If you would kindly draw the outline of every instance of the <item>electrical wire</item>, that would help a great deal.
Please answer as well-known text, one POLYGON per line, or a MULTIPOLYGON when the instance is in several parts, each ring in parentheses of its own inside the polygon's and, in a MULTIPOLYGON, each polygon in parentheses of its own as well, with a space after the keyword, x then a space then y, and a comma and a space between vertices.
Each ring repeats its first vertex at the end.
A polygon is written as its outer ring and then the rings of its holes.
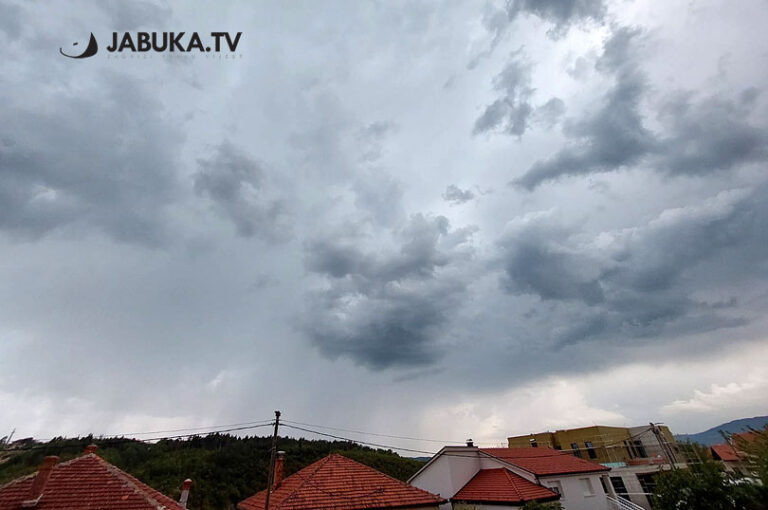
POLYGON ((332 430, 359 434, 373 436, 407 440, 429 442, 444 444, 457 443, 463 443, 463 441, 457 441, 434 439, 420 438, 414 437, 393 435, 369 432, 320 425, 286 420, 281 421, 284 423, 317 428, 328 430, 332 430))
MULTIPOLYGON (((103 444, 111 444, 125 442, 138 442, 147 444, 151 444, 156 441, 187 438, 199 436, 205 436, 213 434, 238 431, 254 429, 274 425, 274 420, 273 422, 246 426, 192 433, 139 439, 140 438, 117 437, 101 438, 95 435, 93 440, 103 444)), ((50 446, 47 442, 43 444, 35 444, 29 447, 11 448, 7 447, 0 449, 3 452, 10 452, 27 451, 46 448, 50 446)))

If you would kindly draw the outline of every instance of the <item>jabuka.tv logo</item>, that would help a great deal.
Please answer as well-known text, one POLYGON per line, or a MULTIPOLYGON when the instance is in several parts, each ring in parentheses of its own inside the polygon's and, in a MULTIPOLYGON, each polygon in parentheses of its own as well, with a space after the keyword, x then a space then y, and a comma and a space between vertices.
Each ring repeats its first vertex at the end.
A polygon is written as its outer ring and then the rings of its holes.
MULTIPOLYGON (((184 32, 137 32, 133 34, 129 32, 113 32, 111 43, 105 48, 108 53, 147 53, 151 52, 164 54, 168 53, 191 54, 197 53, 206 54, 211 52, 218 53, 227 52, 235 54, 243 32, 237 32, 233 35, 228 32, 210 32, 210 38, 205 41, 198 32, 192 32, 188 35, 184 32)), ((60 46, 59 50, 62 56, 74 59, 82 59, 92 57, 98 53, 99 46, 95 36, 91 33, 87 45, 83 51, 78 54, 69 54, 77 52, 71 50, 65 51, 60 46)), ((78 42, 73 42, 72 47, 80 46, 78 42)))

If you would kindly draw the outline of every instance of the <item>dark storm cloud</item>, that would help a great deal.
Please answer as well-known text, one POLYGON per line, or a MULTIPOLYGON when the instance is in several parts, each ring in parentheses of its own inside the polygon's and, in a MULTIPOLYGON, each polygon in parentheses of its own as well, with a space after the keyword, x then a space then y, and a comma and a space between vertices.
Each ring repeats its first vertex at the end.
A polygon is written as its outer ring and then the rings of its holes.
POLYGON ((645 226, 612 232, 605 232, 596 237, 587 236, 565 225, 550 213, 531 214, 513 222, 501 244, 505 274, 502 287, 510 293, 533 295, 560 306, 565 314, 572 317, 551 330, 552 339, 561 344, 606 337, 616 340, 707 331, 746 324, 748 319, 739 315, 737 310, 727 314, 729 307, 713 307, 697 298, 696 293, 706 291, 708 275, 731 273, 731 281, 736 282, 755 278, 751 268, 768 261, 768 184, 752 190, 741 189, 722 192, 699 205, 667 210, 645 226))
POLYGON ((658 166, 661 170, 674 174, 705 174, 720 170, 726 170, 740 164, 763 160, 768 154, 768 131, 749 124, 748 119, 754 102, 757 98, 753 89, 748 89, 745 96, 738 101, 709 96, 695 102, 692 94, 679 94, 662 107, 660 117, 669 126, 671 135, 660 142, 658 166))
POLYGON ((516 51, 511 57, 505 68, 494 79, 494 89, 503 95, 486 107, 482 115, 476 120, 473 130, 473 135, 498 129, 505 133, 517 136, 523 135, 528 127, 528 119, 533 110, 530 100, 533 90, 530 86, 531 64, 525 60, 520 51, 516 51))
POLYGON ((472 229, 451 230, 446 218, 414 215, 402 229, 394 233, 396 246, 393 251, 366 245, 362 236, 342 237, 319 239, 306 244, 306 268, 324 277, 325 288, 311 296, 309 303, 310 313, 305 326, 313 341, 324 355, 334 358, 343 356, 376 370, 393 367, 432 365, 440 358, 442 351, 439 339, 464 293, 467 278, 456 272, 456 268, 468 260, 472 252, 469 243, 472 229))
POLYGON ((0 106, 0 117, 14 121, 0 124, 0 199, 3 205, 0 215, 0 229, 19 238, 38 238, 55 229, 63 227, 94 227, 120 241, 153 244, 163 243, 165 235, 166 206, 174 199, 176 191, 176 167, 175 152, 181 140, 174 127, 163 118, 163 107, 144 91, 142 83, 127 76, 107 73, 93 81, 87 96, 73 95, 65 89, 55 92, 45 108, 0 106))
POLYGON ((284 240, 290 237, 290 226, 284 201, 270 197, 266 188, 266 176, 261 164, 253 159, 246 153, 229 142, 224 142, 218 146, 211 157, 198 159, 199 170, 194 177, 194 188, 197 193, 210 199, 214 209, 233 223, 239 235, 246 237, 257 237, 270 240, 284 240))
POLYGON ((675 93, 658 107, 658 117, 663 129, 656 134, 647 128, 641 104, 646 99, 648 86, 646 78, 641 69, 639 53, 644 39, 639 29, 619 28, 606 42, 603 53, 596 65, 598 70, 614 77, 614 84, 604 97, 602 106, 596 112, 581 119, 567 121, 563 133, 571 139, 570 143, 550 158, 536 162, 523 176, 512 182, 530 191, 544 182, 565 177, 620 170, 645 162, 657 171, 672 175, 695 175, 730 169, 736 165, 760 160, 768 154, 768 130, 750 124, 749 115, 758 94, 752 89, 747 89, 737 101, 714 96, 697 99, 690 93, 675 93))
POLYGON ((470 189, 464 190, 455 185, 449 185, 446 189, 442 196, 443 199, 453 205, 459 205, 465 203, 474 199, 475 195, 470 189))

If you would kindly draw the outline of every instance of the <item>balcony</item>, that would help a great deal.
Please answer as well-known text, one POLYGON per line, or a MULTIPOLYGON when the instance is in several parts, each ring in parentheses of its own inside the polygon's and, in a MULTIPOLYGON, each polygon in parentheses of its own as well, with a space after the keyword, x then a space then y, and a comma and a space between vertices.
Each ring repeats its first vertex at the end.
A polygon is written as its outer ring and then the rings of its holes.
POLYGON ((605 496, 608 504, 608 510, 645 510, 644 508, 636 504, 624 499, 619 497, 615 498, 610 496, 605 496))

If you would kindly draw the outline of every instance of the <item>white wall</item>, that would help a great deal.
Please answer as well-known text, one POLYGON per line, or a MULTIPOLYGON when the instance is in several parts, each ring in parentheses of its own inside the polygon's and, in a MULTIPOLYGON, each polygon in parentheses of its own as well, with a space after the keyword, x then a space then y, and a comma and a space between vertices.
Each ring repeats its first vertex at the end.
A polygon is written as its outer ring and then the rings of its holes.
MULTIPOLYGON (((498 460, 479 453, 477 449, 457 447, 456 449, 446 449, 447 455, 438 456, 433 462, 408 482, 414 486, 450 500, 479 470, 504 467, 535 483, 550 487, 554 484, 546 482, 559 481, 563 490, 561 502, 565 510, 607 510, 607 502, 600 478, 605 473, 549 476, 536 477, 524 470, 506 465, 498 460), (591 482, 594 496, 585 496, 579 478, 588 478, 591 482)), ((469 505, 480 510, 501 510, 500 506, 469 505)), ((448 503, 441 506, 441 510, 450 510, 452 506, 448 503)))
POLYGON ((605 492, 600 481, 600 474, 583 474, 546 476, 539 477, 541 484, 545 486, 552 486, 552 481, 559 481, 563 489, 561 496, 560 502, 565 510, 607 510, 607 502, 605 492), (580 481, 583 477, 590 480, 594 494, 591 496, 585 496, 583 487, 580 481))
MULTIPOLYGON (((428 467, 411 479, 409 483, 414 486, 439 495, 448 500, 461 489, 479 470, 483 468, 480 456, 476 449, 458 448, 456 450, 448 451, 449 455, 442 455, 436 458, 428 467)), ((446 510, 451 508, 450 502, 441 506, 441 510, 446 510)))

